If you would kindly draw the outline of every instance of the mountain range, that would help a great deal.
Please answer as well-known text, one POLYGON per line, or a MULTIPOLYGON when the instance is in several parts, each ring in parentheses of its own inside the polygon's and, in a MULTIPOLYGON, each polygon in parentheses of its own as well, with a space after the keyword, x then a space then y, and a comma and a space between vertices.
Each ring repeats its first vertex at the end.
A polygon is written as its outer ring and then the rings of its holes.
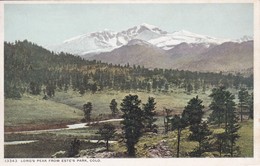
POLYGON ((253 38, 249 36, 244 36, 239 39, 222 39, 198 34, 183 30, 170 33, 155 26, 143 23, 143 24, 118 32, 107 30, 85 34, 71 38, 58 45, 50 46, 47 48, 55 52, 67 52, 91 60, 99 60, 105 62, 116 64, 121 64, 140 65, 149 68, 167 68, 197 71, 209 71, 216 72, 220 71, 235 72, 253 71, 253 38))

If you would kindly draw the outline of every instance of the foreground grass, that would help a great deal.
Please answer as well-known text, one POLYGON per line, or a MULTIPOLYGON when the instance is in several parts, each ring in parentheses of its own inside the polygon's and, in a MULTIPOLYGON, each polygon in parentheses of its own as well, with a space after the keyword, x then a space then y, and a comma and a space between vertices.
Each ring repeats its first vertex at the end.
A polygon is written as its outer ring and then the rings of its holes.
MULTIPOLYGON (((83 118, 82 105, 88 102, 92 102, 93 106, 92 117, 95 118, 101 114, 106 115, 110 115, 109 103, 110 103, 112 99, 116 99, 119 106, 123 98, 131 92, 104 91, 93 94, 87 93, 82 96, 71 90, 66 93, 64 92, 57 92, 54 98, 47 100, 43 100, 41 96, 24 95, 20 100, 5 99, 5 115, 4 119, 5 123, 5 127, 26 127, 36 125, 40 125, 78 122, 83 118)), ((84 129, 67 130, 38 134, 5 134, 5 141, 40 140, 37 142, 24 145, 19 145, 5 146, 5 157, 13 157, 17 158, 24 157, 49 157, 53 154, 58 151, 67 149, 70 142, 72 140, 76 137, 80 139, 98 139, 96 133, 98 125, 84 129)), ((197 94, 186 95, 182 90, 174 90, 169 93, 163 93, 153 92, 149 93, 143 92, 133 92, 130 94, 137 94, 142 101, 142 103, 146 103, 148 97, 150 96, 155 98, 157 104, 156 107, 156 112, 162 115, 164 107, 173 109, 174 113, 182 111, 192 97, 195 97, 197 94)), ((176 157, 176 132, 169 132, 167 135, 163 134, 163 117, 159 116, 157 122, 156 122, 159 127, 159 134, 155 136, 145 135, 142 137, 137 145, 137 157, 148 157, 147 148, 158 144, 161 140, 165 140, 172 153, 172 157, 176 157)), ((253 157, 253 121, 246 121, 241 124, 241 128, 239 131, 240 137, 237 143, 240 147, 241 157, 253 157)), ((188 130, 183 131, 180 155, 182 157, 188 157, 188 153, 192 151, 197 146, 196 142, 187 141, 188 130)), ((126 152, 125 144, 123 142, 119 142, 111 147, 111 150, 117 152, 126 152)), ((203 103, 207 109, 210 101, 209 95, 211 91, 207 91, 206 94, 198 94, 199 98, 203 100, 203 103)), ((82 148, 97 147, 100 145, 94 144, 88 144, 83 143, 82 148)), ((119 129, 121 125, 117 122, 113 122, 119 129)), ((222 129, 212 128, 213 132, 216 132, 222 129)))
POLYGON ((253 153, 254 140, 253 137, 253 122, 252 120, 248 120, 241 123, 241 127, 238 132, 240 136, 240 137, 237 142, 237 144, 240 148, 241 153, 240 156, 243 157, 253 157, 254 154, 253 153))
MULTIPOLYGON (((39 140, 34 143, 23 145, 13 145, 5 146, 5 157, 9 158, 38 157, 38 158, 45 157, 51 157, 55 152, 63 150, 64 151, 68 150, 70 142, 75 138, 82 140, 90 140, 92 139, 97 140, 101 137, 95 133, 98 131, 98 126, 93 126, 83 129, 67 130, 52 132, 37 134, 5 134, 5 142, 14 141, 39 140)), ((142 136, 136 146, 137 150, 137 158, 149 157, 148 149, 153 147, 157 145, 161 142, 165 142, 171 152, 171 157, 176 157, 177 137, 176 131, 172 131, 167 134, 160 132, 157 135, 153 134, 146 134, 142 136)), ((246 121, 241 124, 241 128, 239 131, 240 137, 236 144, 240 147, 241 155, 240 153, 239 157, 253 157, 253 122, 252 120, 246 121)), ((180 149, 180 157, 184 158, 186 157, 190 157, 189 154, 198 144, 197 142, 189 141, 187 138, 190 133, 187 127, 186 129, 182 131, 180 149)), ((114 140, 120 141, 119 142, 110 146, 110 150, 116 152, 123 154, 125 154, 127 150, 125 144, 121 138, 123 137, 118 136, 114 140)), ((82 142, 81 150, 93 148, 105 147, 101 144, 95 144, 87 142, 82 142)), ((214 133, 223 132, 223 129, 214 126, 209 127, 214 133)), ((213 155, 218 155, 218 151, 213 153, 208 153, 206 157, 213 157, 213 155)), ((119 122, 114 122, 118 129, 116 130, 120 130, 120 126, 119 122)), ((163 128, 163 125, 158 127, 163 128)), ((159 126, 162 123, 158 123, 159 126)))
MULTIPOLYGON (((7 158, 51 158, 52 155, 59 151, 68 151, 70 147, 70 144, 73 139, 74 138, 67 138, 67 137, 63 139, 60 137, 56 139, 46 139, 40 140, 37 142, 32 143, 28 144, 16 145, 12 145, 4 146, 4 152, 5 150, 4 157, 7 158)), ((81 141, 80 147, 83 149, 97 148, 102 146, 103 147, 104 145, 87 142, 81 141)))
MULTIPOLYGON (((150 149, 156 146, 161 142, 165 142, 171 152, 172 157, 176 157, 177 141, 177 132, 175 131, 171 131, 167 133, 169 134, 146 134, 140 138, 140 139, 136 146, 137 152, 137 157, 150 157, 148 151, 148 149, 150 149)), ((238 139, 237 144, 239 146, 240 150, 240 154, 238 154, 238 157, 253 157, 253 120, 249 120, 242 123, 241 122, 241 127, 239 131, 240 138, 238 139)), ((192 141, 191 141, 187 139, 190 133, 188 129, 189 128, 187 128, 182 131, 181 137, 180 150, 180 157, 183 158, 190 157, 189 154, 191 152, 198 146, 198 142, 192 141)), ((123 142, 117 143, 119 144, 113 146, 113 150, 119 152, 126 152, 125 144, 123 142)), ((214 152, 208 152, 204 154, 204 157, 219 157, 219 153, 216 151, 212 151, 214 152)), ((225 131, 224 130, 215 126, 210 126, 210 130, 214 133, 217 133, 225 131)))

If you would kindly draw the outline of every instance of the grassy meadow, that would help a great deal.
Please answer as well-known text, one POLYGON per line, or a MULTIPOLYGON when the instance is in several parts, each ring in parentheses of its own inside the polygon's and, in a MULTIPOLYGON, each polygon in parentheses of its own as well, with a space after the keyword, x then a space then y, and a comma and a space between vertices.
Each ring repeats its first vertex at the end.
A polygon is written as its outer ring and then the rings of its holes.
MULTIPOLYGON (((146 92, 131 92, 107 91, 97 92, 96 94, 88 93, 81 95, 77 92, 70 90, 67 92, 56 92, 54 97, 47 100, 42 100, 43 95, 35 96, 27 94, 18 100, 5 99, 5 131, 10 131, 29 130, 55 128, 64 127, 66 124, 79 123, 83 116, 82 105, 88 102, 92 102, 93 108, 91 117, 94 119, 107 119, 111 113, 109 106, 112 99, 116 99, 119 108, 123 98, 130 93, 137 94, 142 101, 142 103, 146 103, 148 96, 154 97, 156 101, 156 111, 158 114, 156 123, 159 127, 159 131, 158 135, 144 135, 140 140, 136 146, 137 150, 137 157, 148 157, 146 146, 151 147, 159 143, 160 141, 165 140, 167 145, 171 151, 172 157, 176 157, 176 132, 169 132, 167 135, 163 134, 164 129, 163 124, 163 107, 173 109, 175 113, 181 112, 189 100, 197 95, 202 99, 205 107, 206 117, 209 113, 207 112, 210 101, 209 94, 212 92, 207 90, 205 94, 199 93, 192 93, 190 96, 181 90, 173 90, 167 93, 155 92, 148 93, 146 92)), ((21 133, 5 134, 5 142, 14 141, 37 140, 37 142, 19 145, 5 145, 5 158, 25 158, 29 157, 46 158, 50 157, 56 152, 63 150, 68 150, 71 141, 75 138, 82 140, 96 140, 100 137, 96 134, 99 124, 86 128, 70 130, 64 130, 41 133, 21 133)), ((239 131, 240 137, 237 143, 240 147, 241 153, 241 157, 253 157, 253 121, 246 121, 241 124, 241 128, 239 131)), ((196 142, 188 141, 185 137, 189 134, 189 130, 184 130, 180 150, 180 157, 188 157, 188 153, 192 151, 197 146, 196 142)), ((110 151, 125 153, 126 149, 124 143, 121 141, 110 146, 110 151)), ((98 144, 82 141, 81 150, 92 148, 104 147, 104 144, 98 144)), ((121 129, 120 122, 113 122, 117 129, 121 129)), ((216 133, 219 129, 215 127, 209 128, 216 133)), ((120 140, 120 136, 113 139, 120 140)))
POLYGON ((189 100, 197 95, 202 99, 206 109, 210 102, 210 98, 207 96, 211 93, 208 91, 204 94, 195 94, 187 95, 184 91, 180 90, 176 90, 170 93, 165 93, 153 92, 149 93, 145 92, 130 92, 110 91, 106 91, 98 92, 94 94, 88 93, 81 95, 77 92, 70 90, 67 92, 57 92, 53 98, 47 100, 43 100, 41 95, 37 96, 26 94, 22 98, 18 100, 10 99, 5 99, 5 127, 16 127, 26 125, 26 126, 31 125, 70 123, 72 123, 76 121, 80 121, 83 117, 82 109, 84 104, 91 101, 93 107, 92 114, 92 118, 95 119, 101 114, 104 116, 103 119, 108 118, 106 115, 110 115, 111 111, 109 105, 112 99, 116 99, 119 108, 122 100, 126 95, 130 94, 137 94, 142 101, 142 103, 146 103, 149 96, 155 98, 156 102, 156 112, 162 115, 164 106, 166 108, 172 109, 176 112, 182 111, 185 106, 189 100))

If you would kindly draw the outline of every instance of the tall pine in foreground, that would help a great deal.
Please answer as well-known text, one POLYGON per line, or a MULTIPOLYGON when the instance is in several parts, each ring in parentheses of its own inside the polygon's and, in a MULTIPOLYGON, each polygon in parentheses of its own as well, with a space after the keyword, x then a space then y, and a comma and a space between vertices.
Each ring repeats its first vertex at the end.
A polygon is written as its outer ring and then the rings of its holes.
POLYGON ((220 127, 221 123, 225 122, 224 121, 225 109, 225 98, 226 88, 224 86, 220 86, 220 87, 212 89, 212 93, 208 96, 212 99, 212 101, 209 107, 210 107, 211 110, 213 110, 209 118, 209 121, 218 124, 218 127, 220 127))
POLYGON ((231 96, 228 98, 226 98, 226 109, 227 115, 225 129, 226 136, 228 143, 228 152, 232 158, 237 153, 239 152, 239 148, 240 147, 236 146, 236 142, 240 136, 239 137, 238 131, 240 127, 239 123, 238 125, 239 119, 237 116, 235 104, 234 99, 235 99, 233 95, 229 95, 231 96))
POLYGON ((213 111, 211 117, 211 122, 217 122, 220 127, 220 124, 224 123, 224 132, 217 135, 217 139, 216 143, 221 157, 222 153, 222 152, 227 154, 228 153, 231 157, 235 156, 238 151, 239 147, 237 145, 236 147, 236 142, 239 137, 238 131, 240 127, 238 123, 239 120, 237 116, 236 109, 236 105, 234 101, 235 98, 234 95, 223 87, 218 87, 220 88, 214 88, 210 97, 212 97, 212 102, 210 106, 213 111), (219 119, 223 119, 220 122, 219 119))
POLYGON ((248 102, 249 108, 249 118, 253 119, 254 117, 254 96, 252 92, 251 95, 250 94, 248 102))
POLYGON ((228 153, 229 153, 231 157, 237 156, 237 155, 239 152, 239 146, 236 145, 236 142, 240 136, 239 137, 238 130, 240 129, 240 125, 238 123, 239 119, 236 115, 235 113, 230 113, 229 115, 229 119, 228 121, 226 137, 228 141, 229 145, 228 143, 228 153))
POLYGON ((202 117, 204 113, 203 112, 204 105, 202 105, 202 103, 203 101, 196 96, 196 97, 191 99, 185 107, 183 112, 183 116, 185 116, 186 117, 189 124, 190 125, 198 124, 201 123, 202 117))
POLYGON ((178 115, 174 115, 174 116, 171 120, 171 126, 172 130, 177 130, 177 148, 176 153, 177 151, 176 155, 177 159, 180 155, 179 156, 180 152, 180 148, 181 136, 181 132, 187 125, 187 120, 182 116, 178 115))
POLYGON ((207 122, 202 122, 202 118, 204 113, 203 111, 204 105, 202 105, 202 103, 203 101, 196 96, 196 97, 191 99, 188 103, 188 104, 185 108, 182 114, 182 118, 187 122, 183 123, 190 126, 189 128, 191 132, 190 136, 189 134, 189 139, 193 141, 197 141, 198 142, 198 146, 189 154, 193 157, 201 157, 203 153, 209 151, 210 147, 210 135, 213 133, 209 130, 207 122))
POLYGON ((123 121, 121 122, 123 125, 122 129, 123 129, 125 141, 126 142, 127 150, 129 157, 135 157, 135 145, 139 140, 142 134, 143 125, 142 123, 143 117, 143 113, 140 107, 141 101, 142 100, 139 100, 137 95, 132 95, 130 94, 124 98, 121 104, 121 111, 123 112, 122 119, 123 117, 123 121))
POLYGON ((239 92, 238 93, 239 104, 237 105, 239 105, 240 113, 240 119, 242 123, 243 119, 243 116, 244 112, 248 110, 249 104, 248 106, 249 102, 248 104, 249 97, 249 94, 247 90, 245 88, 241 88, 239 92))
POLYGON ((154 132, 152 131, 157 131, 157 127, 154 123, 157 119, 154 117, 156 114, 154 110, 155 110, 155 105, 156 105, 155 101, 153 97, 149 97, 147 103, 143 105, 144 121, 144 125, 145 131, 154 132))
POLYGON ((194 125, 197 127, 193 127, 193 133, 190 137, 191 140, 199 142, 198 143, 198 146, 189 154, 193 157, 201 157, 204 152, 208 152, 210 149, 211 144, 210 143, 210 137, 212 133, 209 129, 207 122, 203 122, 200 124, 194 125))

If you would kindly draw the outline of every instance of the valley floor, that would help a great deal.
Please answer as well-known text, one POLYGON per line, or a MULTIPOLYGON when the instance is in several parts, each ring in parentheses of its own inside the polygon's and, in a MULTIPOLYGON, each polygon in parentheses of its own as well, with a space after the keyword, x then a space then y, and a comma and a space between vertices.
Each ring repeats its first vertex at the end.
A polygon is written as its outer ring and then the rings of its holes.
MULTIPOLYGON (((22 131, 40 130, 64 128, 69 124, 79 123, 83 117, 82 106, 88 102, 93 102, 92 121, 98 121, 108 119, 112 119, 109 104, 113 97, 120 104, 125 95, 131 92, 118 92, 114 91, 100 92, 96 94, 86 94, 82 96, 73 91, 63 92, 57 92, 54 98, 47 100, 43 100, 41 96, 24 95, 20 100, 5 99, 5 142, 22 141, 27 141, 26 143, 12 144, 4 144, 5 158, 49 158, 57 152, 69 150, 70 142, 77 137, 81 142, 80 150, 82 150, 81 156, 95 157, 96 154, 103 154, 105 145, 103 142, 96 143, 100 138, 96 133, 100 124, 98 123, 89 124, 89 127, 60 130, 52 130, 52 131, 32 133, 28 132, 23 133, 22 131)), ((191 98, 197 95, 202 99, 206 109, 210 101, 209 97, 210 91, 208 91, 204 94, 193 94, 189 95, 179 90, 175 90, 170 93, 161 93, 155 92, 151 93, 141 92, 132 92, 139 96, 143 103, 147 102, 147 97, 151 96, 155 98, 157 104, 156 109, 158 119, 156 123, 159 127, 159 134, 145 134, 140 140, 136 146, 137 150, 137 157, 176 157, 176 132, 170 132, 164 135, 163 118, 163 107, 174 109, 174 113, 180 112, 191 98), (162 151, 157 149, 165 149, 162 151)), ((247 120, 242 123, 239 131, 240 137, 238 141, 241 153, 239 156, 244 157, 253 157, 253 121, 247 120)), ((126 157, 126 147, 119 136, 110 141, 110 157, 126 157)), ((194 149, 196 143, 185 139, 189 131, 184 131, 183 142, 181 145, 181 157, 188 157, 187 153, 194 149)), ((114 123, 119 133, 121 129, 120 120, 108 123, 114 123)), ((209 154, 209 157, 216 157, 218 154, 209 154)), ((214 131, 219 129, 213 126, 210 129, 214 131)), ((204 114, 208 117, 208 111, 204 114)))

